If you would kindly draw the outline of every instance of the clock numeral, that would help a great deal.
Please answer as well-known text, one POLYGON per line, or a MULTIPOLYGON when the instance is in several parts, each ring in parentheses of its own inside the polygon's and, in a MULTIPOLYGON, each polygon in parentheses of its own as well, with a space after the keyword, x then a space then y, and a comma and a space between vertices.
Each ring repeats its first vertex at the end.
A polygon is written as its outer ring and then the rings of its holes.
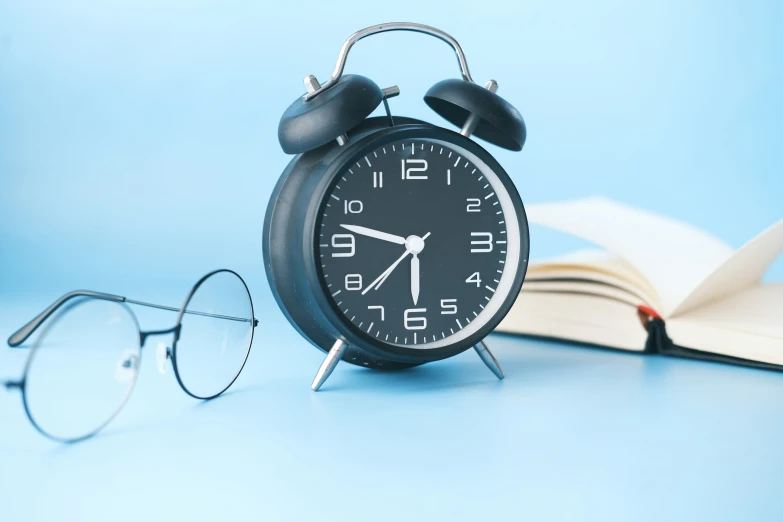
POLYGON ((383 186, 383 172, 373 172, 373 187, 376 188, 382 188, 383 186))
POLYGON ((451 183, 451 174, 450 169, 447 169, 447 185, 450 185, 451 183))
POLYGON ((426 313, 427 309, 425 308, 416 308, 412 309, 406 309, 404 312, 404 325, 405 329, 410 330, 422 330, 426 329, 427 325, 427 321, 426 317, 422 316, 411 316, 411 314, 420 313, 426 313))
POLYGON ((354 291, 361 290, 363 286, 362 278, 362 274, 347 274, 345 277, 345 289, 349 291, 354 291))
POLYGON ((380 310, 381 317, 381 321, 385 321, 385 310, 383 306, 379 305, 375 305, 371 306, 367 306, 368 310, 371 310, 376 309, 380 310))
POLYGON ((362 201, 358 200, 350 200, 352 201, 344 200, 344 214, 350 214, 348 213, 357 214, 363 212, 363 205, 362 201))
POLYGON ((467 198, 467 212, 480 212, 480 210, 481 200, 477 198, 467 198))
POLYGON ((485 253, 492 252, 493 248, 493 235, 489 232, 471 232, 471 237, 482 238, 482 239, 471 240, 471 246, 477 246, 477 248, 471 248, 470 253, 485 253))
POLYGON ((416 172, 423 172, 427 171, 428 165, 427 161, 423 159, 401 159, 402 169, 402 179, 413 180, 419 179, 424 180, 428 179, 428 175, 423 175, 413 174, 416 172), (417 167, 413 166, 409 166, 406 170, 406 165, 418 165, 417 167))
POLYGON ((458 299, 441 299, 440 303, 441 307, 441 315, 450 315, 457 314, 458 309, 456 304, 458 299))
POLYGON ((475 272, 469 276, 465 281, 467 283, 475 283, 477 287, 480 287, 481 283, 480 275, 479 272, 475 272))
POLYGON ((333 248, 344 249, 348 249, 348 252, 333 252, 331 257, 353 257, 355 253, 355 237, 351 234, 333 234, 331 240, 331 245, 333 248))

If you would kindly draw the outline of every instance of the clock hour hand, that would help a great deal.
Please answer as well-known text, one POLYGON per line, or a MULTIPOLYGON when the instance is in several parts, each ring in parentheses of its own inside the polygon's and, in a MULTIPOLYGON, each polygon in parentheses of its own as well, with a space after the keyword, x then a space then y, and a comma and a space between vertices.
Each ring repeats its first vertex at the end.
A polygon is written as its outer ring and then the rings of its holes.
POLYGON ((354 225, 340 224, 341 227, 358 234, 385 241, 397 244, 404 245, 406 241, 406 238, 399 236, 383 232, 366 227, 354 225))

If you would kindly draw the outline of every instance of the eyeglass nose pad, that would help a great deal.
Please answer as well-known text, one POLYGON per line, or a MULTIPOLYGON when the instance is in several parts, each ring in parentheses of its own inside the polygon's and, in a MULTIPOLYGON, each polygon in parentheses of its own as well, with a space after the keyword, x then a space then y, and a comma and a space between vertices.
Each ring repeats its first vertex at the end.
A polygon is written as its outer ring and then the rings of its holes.
POLYGON ((170 352, 168 348, 164 342, 159 342, 157 346, 156 352, 156 356, 157 368, 160 374, 165 374, 166 368, 166 361, 170 356, 170 352))
POLYGON ((138 370, 139 357, 136 351, 137 350, 129 349, 123 352, 116 365, 114 377, 117 382, 122 383, 126 383, 133 380, 138 370))

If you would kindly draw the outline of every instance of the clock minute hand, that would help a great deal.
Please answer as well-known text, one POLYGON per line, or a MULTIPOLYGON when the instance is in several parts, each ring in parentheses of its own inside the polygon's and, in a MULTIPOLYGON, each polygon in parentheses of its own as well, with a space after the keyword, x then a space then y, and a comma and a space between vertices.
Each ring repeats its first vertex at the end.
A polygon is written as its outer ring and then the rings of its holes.
POLYGON ((420 289, 420 274, 419 259, 417 254, 413 254, 410 265, 411 273, 410 277, 411 277, 410 283, 411 285, 411 295, 413 300, 413 304, 416 305, 419 297, 420 289))
POLYGON ((404 245, 406 241, 406 238, 376 230, 366 227, 354 225, 340 224, 341 227, 358 234, 385 241, 397 244, 404 245))

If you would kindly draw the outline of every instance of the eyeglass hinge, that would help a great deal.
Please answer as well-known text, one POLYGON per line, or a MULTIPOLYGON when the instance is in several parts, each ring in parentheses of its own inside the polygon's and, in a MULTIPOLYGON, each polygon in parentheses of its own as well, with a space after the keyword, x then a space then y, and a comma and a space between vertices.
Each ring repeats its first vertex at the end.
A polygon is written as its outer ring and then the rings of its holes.
POLYGON ((8 390, 10 390, 14 388, 20 389, 20 390, 24 388, 24 381, 6 381, 2 383, 4 387, 8 390))

